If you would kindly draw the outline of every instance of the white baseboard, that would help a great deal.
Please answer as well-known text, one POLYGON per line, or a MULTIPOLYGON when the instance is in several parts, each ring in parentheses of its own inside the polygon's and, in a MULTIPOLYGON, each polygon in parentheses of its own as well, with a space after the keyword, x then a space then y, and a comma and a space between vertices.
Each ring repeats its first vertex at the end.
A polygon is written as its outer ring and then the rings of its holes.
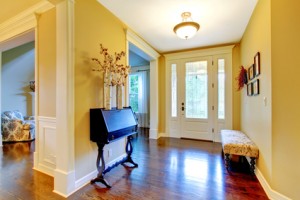
POLYGON ((33 167, 33 169, 40 172, 48 175, 52 177, 54 177, 54 175, 53 168, 48 166, 48 165, 39 164, 38 167, 33 167))
POLYGON ((166 133, 162 133, 162 132, 158 134, 158 138, 156 139, 159 139, 161 137, 169 137, 166 133))
POLYGON ((272 189, 262 174, 258 168, 255 169, 256 173, 256 176, 263 188, 267 195, 270 200, 291 200, 291 199, 276 191, 272 189))
POLYGON ((66 171, 55 169, 54 174, 54 188, 53 192, 58 194, 66 198, 72 194, 76 191, 75 186, 75 170, 66 172, 66 171))
POLYGON ((152 139, 158 139, 158 130, 156 129, 151 129, 150 127, 149 134, 149 138, 152 139))
MULTIPOLYGON (((85 176, 81 178, 78 180, 76 180, 75 185, 75 191, 73 191, 73 193, 80 189, 86 185, 90 183, 90 181, 96 177, 97 177, 98 172, 95 168, 95 170, 91 172, 85 176)), ((123 159, 128 155, 126 154, 122 154, 122 155, 115 159, 111 161, 107 164, 105 165, 108 167, 112 166, 114 164, 119 161, 123 159)))

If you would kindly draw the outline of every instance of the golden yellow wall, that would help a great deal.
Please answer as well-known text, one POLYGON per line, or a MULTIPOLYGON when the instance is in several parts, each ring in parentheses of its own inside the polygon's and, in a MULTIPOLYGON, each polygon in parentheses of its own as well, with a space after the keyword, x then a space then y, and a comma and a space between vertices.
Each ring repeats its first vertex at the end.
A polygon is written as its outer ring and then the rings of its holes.
POLYGON ((266 180, 270 183, 272 171, 272 141, 271 118, 271 108, 272 104, 271 93, 271 25, 270 27, 271 19, 270 20, 271 13, 270 8, 271 0, 259 0, 249 23, 241 41, 240 49, 241 63, 244 67, 248 68, 254 61, 254 55, 259 51, 261 55, 261 73, 258 78, 260 82, 260 94, 257 96, 247 96, 246 91, 246 86, 241 93, 241 130, 245 132, 256 144, 260 151, 259 160, 258 158, 257 166, 262 173, 266 180), (266 98, 266 105, 264 105, 264 98, 266 98))
POLYGON ((300 15, 299 11, 300 5, 300 1, 287 1, 273 0, 271 3, 271 11, 272 51, 272 102, 273 106, 272 113, 272 128, 273 132, 272 143, 272 156, 273 160, 272 181, 272 188, 292 199, 300 199, 299 185, 300 175, 300 162, 299 158, 300 148, 300 95, 299 91, 300 81, 299 77, 300 71, 299 51, 300 43, 300 15))
POLYGON ((232 113, 233 117, 232 122, 233 120, 233 125, 232 125, 234 130, 240 130, 240 104, 241 92, 239 91, 237 91, 237 82, 236 77, 238 76, 241 64, 240 63, 240 45, 238 44, 236 44, 233 49, 232 52, 232 87, 233 85, 232 92, 233 96, 232 97, 232 113))
MULTIPOLYGON (((90 132, 89 125, 89 108, 102 107, 103 93, 103 81, 101 73, 91 71, 94 63, 91 60, 92 57, 102 58, 99 54, 99 44, 102 43, 104 47, 106 47, 111 54, 126 50, 125 26, 107 10, 95 0, 77 0, 75 4, 75 88, 75 158, 75 162, 76 178, 77 180, 95 170, 96 170, 95 162, 97 157, 97 147, 95 143, 91 142, 89 136, 90 132)), ((113 149, 113 157, 106 160, 109 161, 121 155, 125 152, 125 143, 123 139, 106 146, 106 149, 111 148, 113 149)), ((125 65, 125 60, 123 57, 122 61, 125 65)))
POLYGON ((38 116, 56 117, 56 43, 53 41, 56 41, 56 16, 55 18, 56 12, 54 8, 40 15, 38 19, 38 39, 36 44, 38 50, 37 54, 38 64, 38 89, 39 95, 38 116))
POLYGON ((158 73, 158 79, 159 99, 158 103, 159 103, 158 107, 159 111, 158 122, 158 132, 161 133, 165 133, 166 131, 166 109, 166 90, 165 79, 166 75, 165 64, 165 58, 166 57, 162 56, 159 58, 158 73))

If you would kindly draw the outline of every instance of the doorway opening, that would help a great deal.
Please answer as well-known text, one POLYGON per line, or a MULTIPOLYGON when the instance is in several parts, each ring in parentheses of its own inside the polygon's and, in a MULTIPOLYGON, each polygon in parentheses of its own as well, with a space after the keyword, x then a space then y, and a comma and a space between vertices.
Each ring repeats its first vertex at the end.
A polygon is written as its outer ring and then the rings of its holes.
POLYGON ((1 61, 0 59, 1 95, 1 104, 0 108, 1 112, 1 137, 0 142, 8 142, 31 141, 35 138, 35 122, 34 118, 35 112, 35 57, 35 34, 34 30, 32 30, 0 43, 1 61), (13 121, 15 118, 20 120, 19 122, 13 121))
POLYGON ((150 129, 150 61, 145 58, 142 51, 130 43, 129 48, 129 64, 131 67, 131 72, 129 76, 129 82, 128 86, 129 96, 129 104, 132 108, 135 113, 138 120, 138 128, 145 128, 150 129))

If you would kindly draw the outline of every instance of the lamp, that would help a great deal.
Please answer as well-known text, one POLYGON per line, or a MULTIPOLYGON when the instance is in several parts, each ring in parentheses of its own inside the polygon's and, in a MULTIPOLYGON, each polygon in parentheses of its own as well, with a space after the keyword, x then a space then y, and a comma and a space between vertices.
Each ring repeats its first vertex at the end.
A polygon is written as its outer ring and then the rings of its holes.
POLYGON ((199 29, 200 27, 201 26, 197 23, 192 21, 191 14, 190 12, 184 12, 181 14, 182 20, 182 22, 176 25, 173 30, 177 36, 183 39, 188 39, 194 36, 199 29))

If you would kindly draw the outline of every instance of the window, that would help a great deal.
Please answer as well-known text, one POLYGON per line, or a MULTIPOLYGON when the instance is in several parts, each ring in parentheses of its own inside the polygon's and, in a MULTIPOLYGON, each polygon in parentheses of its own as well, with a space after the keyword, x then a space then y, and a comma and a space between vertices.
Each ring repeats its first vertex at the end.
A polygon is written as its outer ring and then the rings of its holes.
POLYGON ((225 119, 225 60, 223 59, 218 59, 218 119, 225 119))
POLYGON ((172 64, 171 67, 171 95, 172 99, 171 100, 171 116, 173 117, 177 117, 177 73, 176 64, 172 64))
POLYGON ((207 65, 208 65, 207 61, 198 61, 196 62, 190 62, 186 63, 186 84, 185 88, 186 110, 186 117, 189 118, 194 118, 207 119, 208 117, 208 76, 207 65))
POLYGON ((139 90, 138 85, 138 75, 130 75, 129 78, 129 105, 133 108, 131 109, 135 112, 138 112, 138 94, 139 90))

